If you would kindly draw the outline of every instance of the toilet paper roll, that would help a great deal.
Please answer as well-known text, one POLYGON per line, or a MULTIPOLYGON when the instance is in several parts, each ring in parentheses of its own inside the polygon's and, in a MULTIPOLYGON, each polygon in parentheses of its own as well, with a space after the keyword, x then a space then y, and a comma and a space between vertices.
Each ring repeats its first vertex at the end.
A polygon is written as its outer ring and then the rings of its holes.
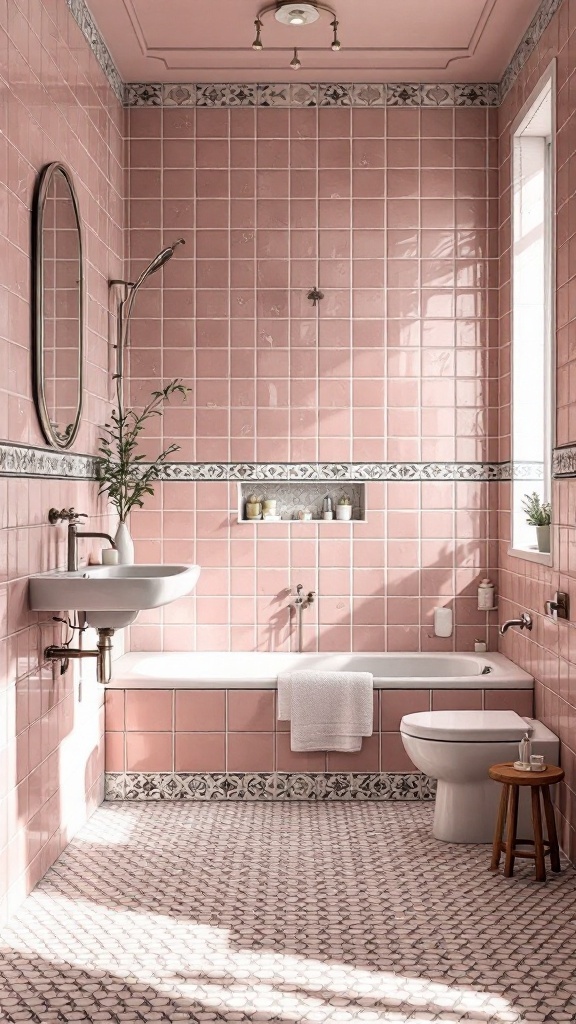
POLYGON ((447 638, 451 636, 453 631, 453 614, 451 608, 439 607, 434 608, 434 632, 437 637, 447 638))

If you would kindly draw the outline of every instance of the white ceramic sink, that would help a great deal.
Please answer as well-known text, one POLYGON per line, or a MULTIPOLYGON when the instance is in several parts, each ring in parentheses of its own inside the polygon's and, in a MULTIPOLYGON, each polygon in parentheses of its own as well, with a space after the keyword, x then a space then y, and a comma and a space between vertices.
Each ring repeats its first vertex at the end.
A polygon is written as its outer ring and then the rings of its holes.
POLYGON ((112 566, 87 566, 73 572, 53 571, 30 577, 29 584, 30 608, 35 611, 49 611, 60 610, 85 612, 87 623, 95 628, 121 628, 133 622, 139 611, 164 605, 191 593, 194 589, 200 573, 200 566, 139 564, 112 566))

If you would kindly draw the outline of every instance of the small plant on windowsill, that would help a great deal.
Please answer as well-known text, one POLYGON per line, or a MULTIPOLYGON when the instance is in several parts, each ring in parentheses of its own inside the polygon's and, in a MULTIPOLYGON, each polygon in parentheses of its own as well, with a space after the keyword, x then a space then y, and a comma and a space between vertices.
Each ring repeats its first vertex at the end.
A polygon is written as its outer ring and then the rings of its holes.
POLYGON ((539 553, 550 553, 550 531, 552 512, 551 504, 547 502, 542 502, 539 494, 535 491, 529 494, 525 494, 522 504, 523 509, 526 514, 526 522, 536 528, 537 544, 539 553))
POLYGON ((162 407, 176 394, 180 394, 185 402, 190 389, 183 384, 181 379, 174 379, 162 388, 151 393, 150 399, 140 412, 124 408, 121 400, 120 379, 117 375, 117 405, 112 409, 109 421, 105 423, 98 450, 100 487, 99 494, 106 493, 110 502, 118 513, 119 523, 115 538, 120 564, 132 564, 134 556, 134 547, 126 523, 127 516, 133 508, 143 508, 145 496, 154 494, 154 482, 159 479, 161 467, 171 455, 178 451, 180 446, 172 443, 153 460, 148 459, 144 453, 139 453, 140 436, 150 418, 163 415, 162 407))

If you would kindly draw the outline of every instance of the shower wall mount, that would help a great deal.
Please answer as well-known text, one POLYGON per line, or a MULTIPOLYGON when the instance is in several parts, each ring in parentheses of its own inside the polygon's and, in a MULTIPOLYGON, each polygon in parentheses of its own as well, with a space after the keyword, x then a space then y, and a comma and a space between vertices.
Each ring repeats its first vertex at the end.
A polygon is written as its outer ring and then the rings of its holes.
POLYGON ((129 341, 130 320, 136 296, 140 288, 148 277, 163 267, 172 257, 177 247, 185 244, 184 238, 179 238, 173 244, 166 247, 160 251, 142 272, 135 282, 114 279, 109 282, 109 288, 120 287, 124 290, 124 297, 119 301, 117 328, 115 377, 116 377, 120 405, 122 405, 123 395, 124 369, 124 353, 129 341))

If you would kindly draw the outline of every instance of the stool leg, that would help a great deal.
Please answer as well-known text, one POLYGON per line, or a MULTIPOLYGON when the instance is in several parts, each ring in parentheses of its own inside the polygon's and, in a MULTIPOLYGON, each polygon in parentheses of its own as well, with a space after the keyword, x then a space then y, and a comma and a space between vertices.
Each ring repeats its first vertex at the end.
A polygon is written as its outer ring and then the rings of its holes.
POLYGON ((509 785, 510 792, 509 797, 506 845, 504 877, 513 877, 515 857, 514 851, 516 842, 517 830, 518 805, 519 789, 517 785, 509 785))
POLYGON ((494 835, 491 865, 489 870, 494 871, 498 870, 502 849, 502 838, 506 816, 509 786, 503 783, 494 835))
POLYGON ((542 785, 542 794, 547 828, 550 853, 551 871, 558 872, 561 870, 559 848, 554 811, 550 795, 550 787, 547 785, 542 785))
POLYGON ((531 789, 532 811, 532 817, 534 833, 536 876, 536 881, 546 881, 546 876, 543 840, 541 810, 540 807, 540 786, 533 786, 531 789))

